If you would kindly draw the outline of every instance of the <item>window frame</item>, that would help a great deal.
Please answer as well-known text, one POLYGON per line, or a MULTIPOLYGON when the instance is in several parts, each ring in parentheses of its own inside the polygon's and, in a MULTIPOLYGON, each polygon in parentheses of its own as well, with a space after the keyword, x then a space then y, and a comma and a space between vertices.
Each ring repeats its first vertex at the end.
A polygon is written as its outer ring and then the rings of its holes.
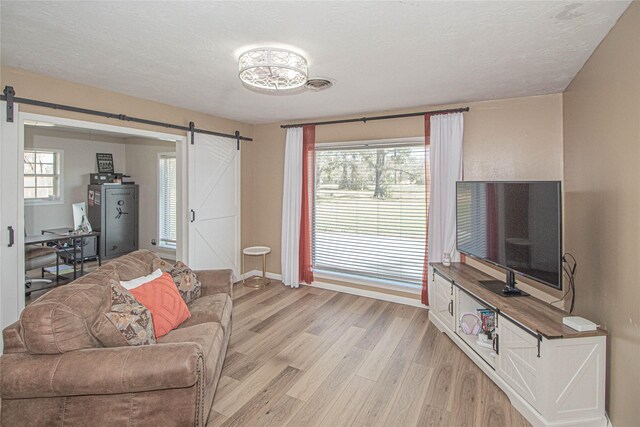
POLYGON ((157 234, 158 238, 157 242, 157 246, 162 249, 175 251, 177 247, 178 224, 177 211, 175 212, 176 218, 176 240, 173 244, 163 237, 163 224, 162 217, 167 214, 164 210, 163 198, 162 198, 164 182, 162 178, 163 174, 162 169, 162 162, 168 158, 173 158, 176 163, 176 211, 179 198, 178 199, 177 174, 177 152, 161 152, 157 154, 158 180, 158 209, 157 234))
POLYGON ((35 147, 24 147, 23 152, 22 172, 23 196, 25 206, 59 205, 64 204, 64 150, 57 148, 35 147), (51 174, 28 174, 24 173, 24 154, 29 152, 53 153, 58 162, 53 164, 57 169, 57 173, 51 174), (26 177, 33 177, 37 180, 38 176, 43 177, 48 177, 50 176, 54 178, 54 190, 57 190, 57 197, 52 199, 50 198, 30 198, 24 197, 24 190, 27 188, 35 188, 37 193, 37 186, 26 186, 24 182, 26 177))
MULTIPOLYGON (((312 269, 316 278, 340 281, 347 281, 354 284, 385 289, 396 290, 401 290, 405 292, 419 294, 422 289, 422 284, 412 284, 387 278, 377 278, 345 272, 333 271, 315 267, 315 243, 316 223, 315 219, 316 213, 316 194, 318 183, 318 164, 316 159, 314 166, 314 201, 313 205, 314 211, 314 218, 312 232, 313 246, 313 262, 312 269)), ((344 148, 344 149, 396 147, 401 147, 425 145, 425 139, 423 135, 418 137, 396 138, 373 140, 341 141, 320 143, 316 143, 315 147, 315 151, 329 151, 344 148)), ((429 177, 425 177, 426 186, 430 182, 429 177)))

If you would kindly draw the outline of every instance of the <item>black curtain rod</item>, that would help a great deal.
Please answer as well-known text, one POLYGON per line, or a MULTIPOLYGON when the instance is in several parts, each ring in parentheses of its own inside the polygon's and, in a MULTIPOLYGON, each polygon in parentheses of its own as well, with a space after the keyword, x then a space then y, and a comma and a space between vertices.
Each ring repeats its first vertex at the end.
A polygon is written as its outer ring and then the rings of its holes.
POLYGON ((428 114, 443 114, 461 112, 469 112, 469 107, 463 107, 465 108, 450 109, 438 110, 422 112, 388 115, 347 119, 327 121, 292 124, 281 125, 280 128, 290 128, 301 127, 307 125, 323 125, 338 124, 358 122, 363 122, 379 120, 393 119, 410 117, 421 116, 428 114))
POLYGON ((241 136, 237 130, 235 134, 229 134, 201 129, 196 128, 192 126, 184 126, 133 117, 122 114, 117 114, 95 110, 41 101, 25 98, 15 97, 13 88, 7 85, 4 90, 4 94, 0 95, 0 100, 7 101, 8 97, 13 104, 13 102, 42 107, 84 114, 97 116, 150 125, 155 126, 217 136, 238 140, 247 141, 254 141, 250 137, 241 136))

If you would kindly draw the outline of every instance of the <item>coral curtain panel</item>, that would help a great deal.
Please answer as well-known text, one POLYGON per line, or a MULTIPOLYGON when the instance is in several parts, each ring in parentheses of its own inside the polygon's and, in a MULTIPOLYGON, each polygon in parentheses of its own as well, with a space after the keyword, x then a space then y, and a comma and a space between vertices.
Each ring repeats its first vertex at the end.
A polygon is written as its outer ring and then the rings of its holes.
POLYGON ((430 144, 430 126, 431 114, 425 114, 424 118, 425 124, 425 180, 427 185, 425 186, 426 190, 425 194, 426 200, 426 215, 425 219, 426 223, 425 248, 424 265, 422 281, 421 302, 425 305, 429 305, 428 288, 428 278, 429 274, 428 261, 428 226, 429 222, 430 182, 430 163, 426 161, 428 153, 427 150, 430 144))
POLYGON ((313 282, 312 260, 312 233, 314 208, 315 190, 315 125, 305 125, 303 129, 302 178, 302 189, 301 212, 299 254, 299 276, 300 282, 310 284, 313 282))

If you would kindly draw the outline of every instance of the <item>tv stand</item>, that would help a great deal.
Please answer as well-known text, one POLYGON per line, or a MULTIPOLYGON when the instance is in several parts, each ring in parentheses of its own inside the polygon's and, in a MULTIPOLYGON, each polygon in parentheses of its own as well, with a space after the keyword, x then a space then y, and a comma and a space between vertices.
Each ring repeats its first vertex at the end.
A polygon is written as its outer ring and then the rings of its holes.
POLYGON ((479 283, 484 287, 496 294, 506 297, 525 296, 529 296, 529 294, 517 288, 515 282, 515 274, 511 271, 507 270, 506 275, 506 282, 501 281, 496 279, 492 280, 480 280, 479 283))
POLYGON ((607 332, 599 328, 595 331, 579 332, 565 326, 561 320, 569 314, 532 296, 524 298, 505 298, 502 293, 505 283, 497 280, 466 264, 454 263, 447 267, 439 263, 431 264, 429 320, 448 336, 494 383, 504 391, 515 408, 534 426, 562 427, 571 426, 605 427, 608 423, 605 416, 606 350, 607 332), (493 330, 483 341, 480 334, 467 334, 461 328, 460 319, 465 313, 480 313, 484 316, 494 315, 493 330), (498 292, 492 292, 484 283, 498 283, 498 292))

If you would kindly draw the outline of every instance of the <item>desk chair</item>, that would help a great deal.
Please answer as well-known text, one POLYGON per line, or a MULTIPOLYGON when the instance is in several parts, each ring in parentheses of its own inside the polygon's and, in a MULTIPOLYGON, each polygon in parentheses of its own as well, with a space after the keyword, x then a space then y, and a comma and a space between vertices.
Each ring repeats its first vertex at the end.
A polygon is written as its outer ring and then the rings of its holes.
MULTIPOLYGON (((54 265, 58 266, 58 257, 57 250, 52 247, 36 245, 25 245, 25 271, 27 271, 38 268, 42 268, 54 265)), ((37 283, 44 283, 49 284, 53 282, 48 279, 33 279, 26 277, 25 280, 26 293, 27 297, 31 292, 26 289, 30 289, 32 284, 37 283)))

